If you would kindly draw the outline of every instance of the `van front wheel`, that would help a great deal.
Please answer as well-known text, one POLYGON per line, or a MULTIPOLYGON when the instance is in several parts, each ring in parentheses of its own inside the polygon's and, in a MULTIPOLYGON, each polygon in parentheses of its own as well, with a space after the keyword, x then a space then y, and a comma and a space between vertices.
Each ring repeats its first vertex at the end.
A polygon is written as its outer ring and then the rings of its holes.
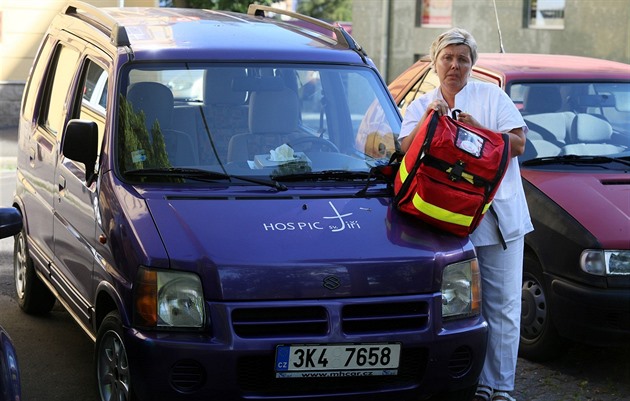
POLYGON ((131 401, 136 398, 132 396, 129 364, 126 349, 123 338, 123 332, 121 320, 117 311, 109 313, 104 319, 98 331, 96 342, 95 365, 99 395, 101 400, 106 401, 131 401))

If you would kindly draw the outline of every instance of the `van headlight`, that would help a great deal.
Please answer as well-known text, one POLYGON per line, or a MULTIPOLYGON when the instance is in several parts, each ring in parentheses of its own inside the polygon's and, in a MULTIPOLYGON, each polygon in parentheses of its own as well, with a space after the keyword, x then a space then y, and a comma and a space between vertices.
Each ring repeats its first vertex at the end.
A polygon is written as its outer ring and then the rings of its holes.
POLYGON ((195 273, 153 270, 140 267, 134 293, 134 325, 146 327, 171 328, 202 328, 205 320, 204 298, 200 279, 195 273))
POLYGON ((442 315, 444 319, 450 319, 467 317, 481 314, 481 282, 477 259, 471 260, 449 265, 445 267, 443 271, 441 292, 442 294, 442 315))
POLYGON ((630 251, 626 250, 586 250, 582 252, 580 259, 580 266, 583 271, 590 274, 602 276, 630 275, 630 251))

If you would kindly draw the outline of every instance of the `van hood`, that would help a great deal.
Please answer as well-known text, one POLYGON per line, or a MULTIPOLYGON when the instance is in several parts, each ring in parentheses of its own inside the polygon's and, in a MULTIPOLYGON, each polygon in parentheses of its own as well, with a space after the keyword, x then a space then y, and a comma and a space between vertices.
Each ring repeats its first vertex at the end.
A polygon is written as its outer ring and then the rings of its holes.
POLYGON ((473 247, 468 240, 439 233, 394 211, 389 204, 390 199, 340 198, 329 199, 271 198, 207 198, 178 196, 147 197, 147 203, 169 256, 171 268, 194 271, 203 277, 206 298, 228 300, 306 298, 326 298, 356 296, 381 296, 425 293, 439 290, 443 265, 474 257, 473 247))
POLYGON ((568 213, 596 238, 604 248, 613 249, 630 249, 630 175, 625 173, 607 174, 592 174, 581 172, 573 173, 564 171, 558 172, 528 170, 522 169, 524 177, 568 213))

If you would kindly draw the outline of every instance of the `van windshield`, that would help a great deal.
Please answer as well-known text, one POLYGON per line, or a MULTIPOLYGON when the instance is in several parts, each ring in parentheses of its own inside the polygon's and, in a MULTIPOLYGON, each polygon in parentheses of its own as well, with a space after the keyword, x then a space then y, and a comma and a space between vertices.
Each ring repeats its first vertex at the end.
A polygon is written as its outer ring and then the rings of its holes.
MULTIPOLYGON (((156 66, 156 64, 132 66, 125 76, 119 98, 117 134, 117 153, 118 171, 131 180, 141 180, 143 170, 151 171, 151 181, 159 180, 159 171, 191 169, 241 176, 281 177, 286 175, 295 177, 332 171, 367 172, 374 166, 387 163, 396 148, 401 119, 386 89, 373 69, 357 66, 303 65, 234 64, 226 65, 193 64, 156 66)), ((251 185, 249 181, 241 180, 234 184, 251 185)))

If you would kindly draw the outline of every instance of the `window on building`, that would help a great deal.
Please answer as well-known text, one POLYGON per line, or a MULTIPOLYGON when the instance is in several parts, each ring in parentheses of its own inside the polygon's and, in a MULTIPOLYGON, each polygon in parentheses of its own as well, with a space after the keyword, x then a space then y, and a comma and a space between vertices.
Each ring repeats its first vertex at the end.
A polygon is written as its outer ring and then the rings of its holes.
POLYGON ((528 25, 530 28, 551 29, 564 29, 565 0, 529 0, 528 15, 528 25))
POLYGON ((416 26, 429 27, 452 27, 452 4, 453 0, 416 0, 416 26))

